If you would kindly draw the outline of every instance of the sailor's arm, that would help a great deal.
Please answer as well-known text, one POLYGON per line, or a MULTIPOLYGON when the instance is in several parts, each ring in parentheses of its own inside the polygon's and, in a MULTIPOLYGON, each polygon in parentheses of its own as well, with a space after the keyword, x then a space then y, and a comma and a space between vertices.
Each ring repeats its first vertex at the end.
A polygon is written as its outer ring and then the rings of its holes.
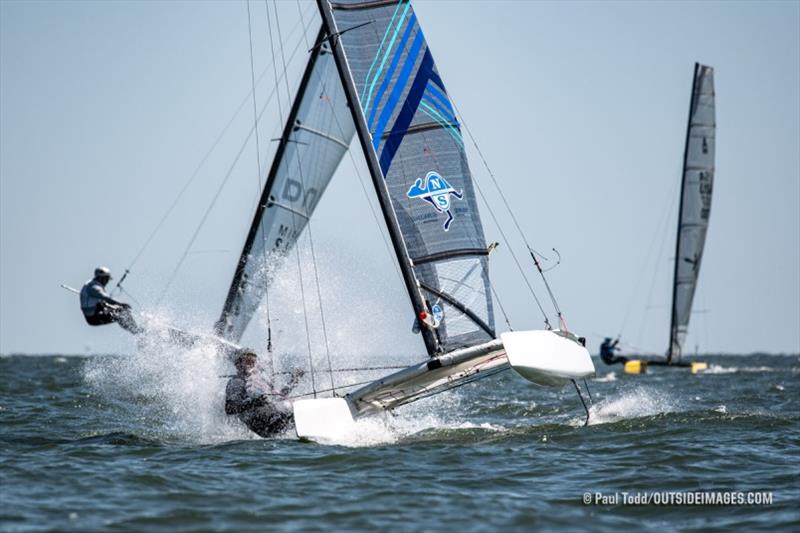
POLYGON ((300 380, 306 373, 301 369, 296 369, 291 372, 289 382, 278 392, 280 396, 286 398, 292 390, 296 387, 300 380))
POLYGON ((253 408, 262 406, 270 402, 266 394, 258 388, 251 388, 242 380, 235 380, 228 384, 226 391, 225 413, 229 415, 238 414, 253 408))
POLYGON ((123 307, 130 307, 130 305, 126 303, 117 300, 110 296, 110 294, 101 286, 97 284, 93 284, 89 289, 94 297, 107 303, 123 307))
POLYGON ((231 415, 238 414, 244 411, 248 408, 248 403, 243 384, 235 379, 228 383, 226 389, 225 410, 226 414, 231 415))

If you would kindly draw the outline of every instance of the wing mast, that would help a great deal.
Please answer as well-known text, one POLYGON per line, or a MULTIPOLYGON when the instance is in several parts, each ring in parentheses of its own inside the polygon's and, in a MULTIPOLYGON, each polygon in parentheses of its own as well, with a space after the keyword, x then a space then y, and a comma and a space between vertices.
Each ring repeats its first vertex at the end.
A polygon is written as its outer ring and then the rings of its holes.
MULTIPOLYGON (((330 43, 340 77, 352 114, 359 140, 365 157, 393 247, 398 260, 405 284, 416 316, 430 312, 420 290, 418 281, 413 271, 409 254, 402 236, 399 224, 391 205, 391 201, 378 158, 372 144, 372 137, 369 130, 347 60, 339 40, 340 31, 338 29, 328 0, 317 0, 323 23, 323 30, 330 43)), ((420 329, 429 355, 439 354, 440 350, 438 341, 433 331, 422 323, 420 329)))

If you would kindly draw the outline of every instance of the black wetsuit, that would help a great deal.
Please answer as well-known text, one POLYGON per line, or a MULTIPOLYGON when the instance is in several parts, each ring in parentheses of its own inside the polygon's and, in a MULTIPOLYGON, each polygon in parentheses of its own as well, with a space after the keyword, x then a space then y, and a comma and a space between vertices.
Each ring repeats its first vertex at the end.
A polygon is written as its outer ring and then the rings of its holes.
POLYGON ((610 338, 606 338, 600 347, 600 355, 602 360, 608 365, 612 365, 618 363, 627 363, 628 359, 622 356, 616 356, 614 353, 617 348, 618 339, 612 342, 610 338))
POLYGON ((236 415, 252 431, 265 438, 272 437, 284 431, 293 424, 293 415, 287 401, 279 393, 275 393, 271 386, 256 373, 239 372, 229 380, 226 389, 226 397, 225 410, 228 415, 236 415))

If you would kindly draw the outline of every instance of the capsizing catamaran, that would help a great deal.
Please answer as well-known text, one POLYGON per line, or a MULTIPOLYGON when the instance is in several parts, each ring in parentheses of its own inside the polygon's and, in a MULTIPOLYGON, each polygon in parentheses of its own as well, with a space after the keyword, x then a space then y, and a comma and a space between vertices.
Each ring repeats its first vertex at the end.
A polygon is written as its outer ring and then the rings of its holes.
POLYGON ((216 328, 218 336, 237 344, 269 288, 271 263, 294 246, 355 135, 361 146, 391 243, 428 357, 424 361, 376 380, 339 397, 296 399, 293 404, 297 433, 300 438, 329 439, 348 434, 357 418, 389 410, 512 367, 527 380, 544 386, 561 386, 572 381, 584 401, 577 381, 595 372, 583 339, 565 330, 545 330, 496 333, 487 249, 459 121, 409 0, 316 0, 323 21, 290 110, 216 328))
POLYGON ((715 169, 715 104, 714 71, 712 67, 695 63, 685 144, 675 251, 675 259, 672 283, 672 299, 669 344, 665 358, 629 358, 624 364, 625 373, 638 374, 646 371, 647 366, 687 367, 694 373, 707 369, 709 364, 699 361, 685 361, 681 360, 682 350, 687 334, 709 221, 715 169))

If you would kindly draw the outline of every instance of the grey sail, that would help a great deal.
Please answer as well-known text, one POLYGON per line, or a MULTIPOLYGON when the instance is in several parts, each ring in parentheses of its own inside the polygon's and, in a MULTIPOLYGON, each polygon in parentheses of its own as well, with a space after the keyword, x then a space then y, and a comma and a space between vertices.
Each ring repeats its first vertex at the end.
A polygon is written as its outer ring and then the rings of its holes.
MULTIPOLYGON (((354 126, 329 45, 323 42, 312 51, 286 123, 232 281, 221 316, 216 326, 217 333, 229 341, 238 342, 265 295, 274 264, 291 249, 305 227, 354 136, 354 126)), ((321 43, 321 31, 317 41, 321 43)))
POLYGON ((715 98, 713 72, 713 67, 696 64, 691 99, 686 141, 678 223, 674 274, 672 314, 668 362, 679 361, 686 336, 708 228, 714 177, 715 147, 715 98))
POLYGON ((351 80, 366 132, 362 144, 377 168, 373 171, 383 183, 375 187, 387 197, 382 205, 392 210, 387 220, 398 228, 403 242, 396 247, 399 260, 407 275, 407 284, 416 312, 424 311, 433 318, 433 328, 423 327, 429 354, 440 353, 488 341, 495 337, 486 245, 460 125, 410 2, 402 0, 345 0, 333 2, 318 0, 324 17, 329 16, 330 34, 337 33, 347 67, 346 75, 351 80))

